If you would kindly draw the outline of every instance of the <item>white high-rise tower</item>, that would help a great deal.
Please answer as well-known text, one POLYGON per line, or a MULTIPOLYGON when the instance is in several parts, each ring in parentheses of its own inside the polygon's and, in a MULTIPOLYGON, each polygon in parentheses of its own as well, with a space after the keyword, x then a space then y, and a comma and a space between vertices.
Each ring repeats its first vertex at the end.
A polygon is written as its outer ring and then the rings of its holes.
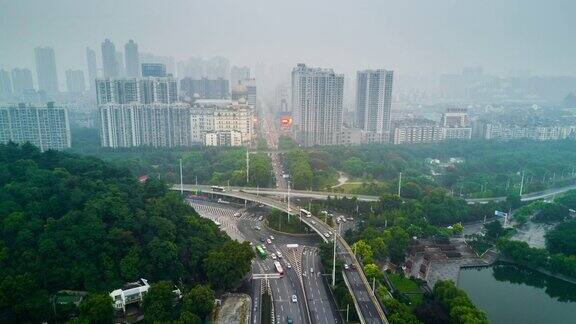
POLYGON ((299 64, 292 71, 292 108, 297 141, 306 146, 339 144, 342 128, 344 75, 340 74, 336 74, 332 69, 310 68, 303 64, 299 64))
POLYGON ((367 132, 377 133, 379 141, 388 141, 390 132, 393 72, 382 69, 376 70, 366 70, 357 72, 356 105, 356 116, 358 127, 367 132))

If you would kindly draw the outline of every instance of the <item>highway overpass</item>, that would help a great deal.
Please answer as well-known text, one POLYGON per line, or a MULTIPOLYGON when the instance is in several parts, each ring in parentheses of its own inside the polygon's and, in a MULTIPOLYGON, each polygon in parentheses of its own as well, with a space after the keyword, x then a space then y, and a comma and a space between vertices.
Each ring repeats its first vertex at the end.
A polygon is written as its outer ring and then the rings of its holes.
MULTIPOLYGON (((334 229, 316 217, 301 217, 301 220, 317 233, 325 242, 333 242, 336 238, 336 245, 339 251, 339 255, 343 257, 345 262, 354 266, 349 269, 344 271, 345 280, 353 298, 356 309, 362 323, 373 324, 388 323, 383 310, 372 291, 359 263, 353 254, 349 245, 339 236, 334 233, 330 236, 334 229)), ((213 194, 220 196, 250 201, 268 206, 289 213, 295 217, 300 217, 299 212, 296 206, 289 210, 287 204, 269 197, 256 195, 239 189, 228 188, 223 192, 212 191, 210 186, 183 185, 182 189, 179 184, 171 189, 175 190, 192 191, 200 191, 213 194)))
MULTIPOLYGON (((362 195, 358 195, 346 193, 319 191, 293 190, 288 191, 284 189, 268 188, 238 187, 224 187, 229 191, 233 192, 271 196, 286 196, 304 198, 308 198, 320 200, 324 200, 329 197, 334 198, 340 198, 344 197, 351 198, 355 197, 360 201, 379 201, 379 196, 362 195)), ((568 186, 541 191, 522 195, 521 200, 524 201, 530 201, 549 198, 554 196, 576 188, 576 183, 568 186)), ((477 198, 465 199, 470 204, 485 203, 492 202, 505 201, 507 197, 493 197, 489 198, 477 198)), ((209 185, 198 185, 197 187, 193 185, 184 185, 185 188, 189 188, 189 191, 197 188, 199 191, 206 192, 212 192, 209 185)), ((174 185, 173 190, 180 190, 180 185, 174 185)))

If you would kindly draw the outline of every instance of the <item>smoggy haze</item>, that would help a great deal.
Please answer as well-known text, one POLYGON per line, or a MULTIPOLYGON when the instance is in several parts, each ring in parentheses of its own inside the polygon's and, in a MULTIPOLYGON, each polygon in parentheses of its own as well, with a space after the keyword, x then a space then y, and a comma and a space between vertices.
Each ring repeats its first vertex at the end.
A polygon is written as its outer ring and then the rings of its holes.
POLYGON ((574 41, 576 2, 567 0, 549 2, 528 0, 440 1, 419 0, 397 1, 372 0, 364 1, 293 0, 289 1, 255 0, 240 1, 236 0, 206 1, 180 0, 163 1, 139 0, 116 1, 110 0, 90 1, 68 0, 45 1, 19 0, 0 0, 0 67, 9 68, 19 66, 34 68, 33 51, 34 46, 52 46, 55 50, 59 73, 68 68, 85 68, 85 47, 90 46, 99 52, 100 43, 107 37, 115 42, 119 51, 128 39, 133 38, 139 45, 141 51, 183 59, 188 57, 221 55, 229 58, 232 64, 281 63, 292 66, 295 62, 306 62, 312 65, 332 67, 345 73, 364 67, 386 67, 405 74, 453 72, 467 65, 482 65, 487 72, 504 74, 512 70, 529 70, 535 74, 556 75, 576 74, 576 45, 574 41))

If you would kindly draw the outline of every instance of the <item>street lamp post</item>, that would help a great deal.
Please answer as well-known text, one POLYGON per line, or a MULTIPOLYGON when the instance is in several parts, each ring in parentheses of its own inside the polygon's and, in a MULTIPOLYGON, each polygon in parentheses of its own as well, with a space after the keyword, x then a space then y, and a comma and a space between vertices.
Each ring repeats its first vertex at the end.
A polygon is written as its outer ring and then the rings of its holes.
POLYGON ((180 189, 182 195, 183 193, 183 174, 182 169, 183 171, 182 164, 182 160, 180 157, 179 161, 180 177, 180 189))
POLYGON ((291 215, 290 210, 291 212, 290 205, 290 190, 291 184, 289 179, 288 181, 288 195, 287 199, 288 211, 288 222, 290 222, 290 213, 291 215))
POLYGON ((333 253, 333 260, 332 279, 332 286, 335 286, 335 280, 336 272, 335 268, 336 254, 336 246, 337 236, 340 232, 340 228, 341 224, 340 222, 338 225, 338 231, 334 233, 334 239, 333 237, 334 242, 333 253))
POLYGON ((399 173, 398 188, 398 196, 401 197, 401 193, 402 177, 402 172, 399 173))

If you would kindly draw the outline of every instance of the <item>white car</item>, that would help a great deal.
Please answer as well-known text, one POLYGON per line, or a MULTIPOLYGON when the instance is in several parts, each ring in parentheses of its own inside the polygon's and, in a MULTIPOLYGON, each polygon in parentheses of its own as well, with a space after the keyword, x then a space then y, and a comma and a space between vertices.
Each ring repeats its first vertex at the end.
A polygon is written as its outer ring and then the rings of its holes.
POLYGON ((277 251, 276 254, 278 257, 278 258, 282 258, 282 253, 279 251, 277 251))
POLYGON ((349 269, 349 265, 348 264, 344 264, 344 269, 347 270, 349 269))
POLYGON ((273 260, 276 260, 277 258, 276 254, 272 253, 271 256, 273 260))
POLYGON ((267 243, 270 244, 273 242, 269 239, 267 239, 267 243))
POLYGON ((311 221, 312 224, 315 225, 316 225, 316 222, 315 221, 311 221))
POLYGON ((273 240, 274 240, 274 236, 270 235, 270 239, 273 240))
POLYGON ((288 263, 286 264, 287 268, 291 269, 292 267, 290 263, 288 263))
POLYGON ((297 296, 296 295, 292 295, 291 299, 293 303, 296 303, 297 301, 297 296))
POLYGON ((330 234, 328 233, 324 233, 324 236, 327 238, 331 237, 330 236, 330 234))
POLYGON ((313 273, 314 271, 314 269, 312 268, 310 268, 310 273, 313 273))
POLYGON ((234 212, 234 217, 239 217, 242 215, 238 212, 236 212, 235 214, 234 212))

